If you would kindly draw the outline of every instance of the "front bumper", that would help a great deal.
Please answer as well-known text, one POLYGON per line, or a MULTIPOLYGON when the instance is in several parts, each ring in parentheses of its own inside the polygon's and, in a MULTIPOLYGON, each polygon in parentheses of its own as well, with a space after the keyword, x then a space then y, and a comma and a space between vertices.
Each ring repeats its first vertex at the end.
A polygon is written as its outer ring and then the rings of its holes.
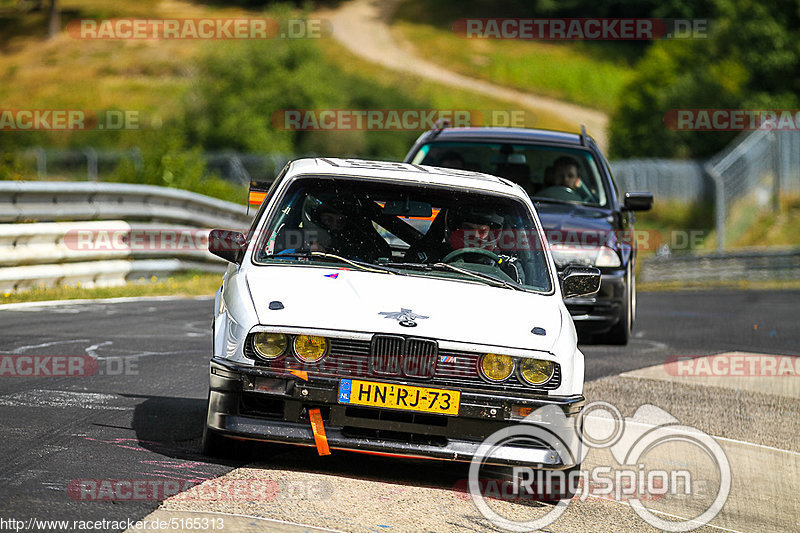
POLYGON ((579 332, 592 333, 602 333, 607 331, 619 321, 625 296, 625 269, 602 273, 600 289, 597 294, 587 297, 572 298, 565 300, 566 306, 574 322, 576 328, 579 332))
MULTIPOLYGON (((207 424, 210 429, 232 437, 313 447, 315 442, 308 415, 309 408, 320 408, 329 447, 333 449, 431 459, 470 461, 483 441, 497 430, 522 423, 511 418, 511 405, 527 406, 535 409, 547 405, 556 406, 563 412, 563 423, 570 426, 585 402, 584 396, 558 397, 521 397, 516 393, 510 395, 462 391, 459 416, 450 416, 338 404, 338 380, 313 378, 307 381, 258 368, 242 367, 220 359, 213 359, 210 368, 210 391, 207 424)), ((520 465, 549 469, 563 469, 575 466, 574 461, 563 458, 555 451, 541 446, 503 446, 502 453, 485 463, 500 465, 520 465)))

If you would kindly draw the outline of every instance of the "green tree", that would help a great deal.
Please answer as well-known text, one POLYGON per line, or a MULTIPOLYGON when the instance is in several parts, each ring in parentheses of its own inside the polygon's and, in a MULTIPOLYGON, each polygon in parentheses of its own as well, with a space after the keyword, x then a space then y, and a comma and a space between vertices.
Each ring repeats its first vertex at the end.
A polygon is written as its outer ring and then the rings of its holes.
POLYGON ((800 102, 797 97, 800 82, 800 0, 782 0, 761 4, 754 0, 715 0, 716 17, 711 23, 708 39, 660 41, 651 47, 637 66, 637 73, 621 94, 618 108, 611 121, 611 154, 615 157, 701 157, 710 155, 724 147, 736 133, 671 131, 664 122, 665 114, 673 109, 739 108, 746 109, 796 108, 800 102))

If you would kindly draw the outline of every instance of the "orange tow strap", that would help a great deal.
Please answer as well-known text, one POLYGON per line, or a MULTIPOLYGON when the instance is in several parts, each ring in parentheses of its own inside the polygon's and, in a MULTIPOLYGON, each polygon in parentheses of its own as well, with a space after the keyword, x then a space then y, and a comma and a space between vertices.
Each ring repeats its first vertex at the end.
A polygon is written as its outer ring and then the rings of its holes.
POLYGON ((320 456, 327 455, 331 455, 326 436, 323 422, 319 408, 315 408, 308 411, 317 450, 320 456))

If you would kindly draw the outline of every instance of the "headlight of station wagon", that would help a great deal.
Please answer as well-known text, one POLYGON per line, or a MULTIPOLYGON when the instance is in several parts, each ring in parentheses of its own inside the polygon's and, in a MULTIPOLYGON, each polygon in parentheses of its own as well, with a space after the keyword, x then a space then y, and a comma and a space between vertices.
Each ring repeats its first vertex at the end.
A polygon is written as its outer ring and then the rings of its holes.
POLYGON ((555 369, 553 362, 544 360, 532 359, 524 359, 521 361, 519 374, 524 382, 531 385, 540 385, 548 381, 553 375, 555 369))
POLYGON ((267 359, 274 359, 282 355, 286 350, 288 344, 288 340, 285 334, 279 333, 274 333, 260 332, 253 335, 253 346, 257 354, 261 357, 267 359))
POLYGON ((294 340, 294 352, 301 361, 310 363, 318 361, 327 354, 329 345, 328 341, 325 337, 308 335, 298 335, 294 340))
POLYGON ((555 262, 558 267, 562 268, 569 264, 581 264, 599 267, 620 267, 622 263, 619 256, 614 250, 607 246, 572 245, 566 244, 555 243, 551 245, 551 250, 555 262))
POLYGON ((500 382, 505 380, 514 372, 514 361, 510 356, 490 353, 485 355, 480 359, 479 366, 480 371, 483 377, 493 382, 500 382))

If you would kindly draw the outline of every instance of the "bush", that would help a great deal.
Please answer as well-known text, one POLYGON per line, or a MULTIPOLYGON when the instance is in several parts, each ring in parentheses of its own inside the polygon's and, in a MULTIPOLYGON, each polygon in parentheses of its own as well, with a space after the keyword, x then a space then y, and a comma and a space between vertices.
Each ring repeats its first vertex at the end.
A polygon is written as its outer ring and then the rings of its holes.
POLYGON ((611 121, 611 157, 706 157, 723 148, 736 133, 682 132, 669 130, 664 123, 664 116, 670 109, 794 109, 800 104, 797 95, 800 90, 800 49, 795 45, 800 39, 800 17, 795 0, 782 0, 761 4, 754 0, 716 0, 715 9, 718 14, 711 25, 708 39, 657 42, 649 49, 639 64, 634 78, 622 92, 618 108, 611 121))
POLYGON ((184 119, 189 142, 212 151, 228 149, 249 152, 314 153, 328 155, 354 155, 381 158, 401 158, 420 132, 393 132, 355 131, 339 132, 317 131, 283 131, 272 124, 273 114, 282 110, 426 108, 431 104, 413 100, 392 87, 386 87, 368 79, 345 73, 325 60, 318 41, 296 39, 226 43, 209 50, 200 62, 197 81, 187 102, 184 119))
POLYGON ((196 147, 189 148, 177 128, 171 127, 147 136, 146 144, 141 146, 142 158, 141 164, 129 159, 122 160, 109 181, 146 184, 184 189, 237 203, 246 202, 246 191, 241 187, 225 181, 207 171, 202 151, 196 147))

